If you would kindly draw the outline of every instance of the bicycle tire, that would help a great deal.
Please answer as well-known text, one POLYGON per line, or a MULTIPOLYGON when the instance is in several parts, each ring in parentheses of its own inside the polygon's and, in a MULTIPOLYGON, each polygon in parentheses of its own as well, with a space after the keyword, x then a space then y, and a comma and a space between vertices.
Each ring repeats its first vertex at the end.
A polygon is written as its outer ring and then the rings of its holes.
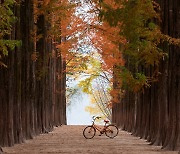
POLYGON ((117 136, 119 132, 119 130, 117 126, 115 125, 111 124, 107 126, 105 132, 106 136, 110 138, 113 138, 117 136))
POLYGON ((83 132, 83 136, 87 139, 91 139, 95 136, 96 132, 95 128, 92 126, 86 126, 88 127, 84 128, 83 132), (90 135, 90 133, 91 133, 91 134, 90 135), (91 136, 88 136, 89 135, 91 136))

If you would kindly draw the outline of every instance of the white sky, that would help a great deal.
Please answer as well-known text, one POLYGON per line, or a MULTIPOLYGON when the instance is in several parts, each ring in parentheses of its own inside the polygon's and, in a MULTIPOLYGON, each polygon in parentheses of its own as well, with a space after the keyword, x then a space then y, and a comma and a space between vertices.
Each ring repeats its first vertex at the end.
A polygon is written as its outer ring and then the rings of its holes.
POLYGON ((71 103, 71 105, 67 107, 67 114, 66 112, 67 118, 67 124, 70 125, 87 125, 91 124, 92 119, 92 115, 90 115, 90 113, 85 111, 86 106, 88 106, 90 102, 90 100, 87 94, 83 93, 81 97, 80 95, 79 98, 74 99, 73 103, 71 103))

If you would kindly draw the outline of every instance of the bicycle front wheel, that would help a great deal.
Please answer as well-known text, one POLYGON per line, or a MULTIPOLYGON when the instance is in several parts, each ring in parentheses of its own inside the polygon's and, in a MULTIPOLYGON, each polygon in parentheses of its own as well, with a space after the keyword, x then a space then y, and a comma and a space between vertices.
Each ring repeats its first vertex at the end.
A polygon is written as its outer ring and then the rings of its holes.
POLYGON ((83 134, 83 136, 87 139, 92 139, 95 135, 96 131, 94 127, 92 126, 88 126, 84 129, 83 134))
POLYGON ((105 130, 105 133, 107 137, 112 138, 116 137, 118 135, 119 129, 118 130, 117 126, 110 124, 112 125, 108 125, 105 130))

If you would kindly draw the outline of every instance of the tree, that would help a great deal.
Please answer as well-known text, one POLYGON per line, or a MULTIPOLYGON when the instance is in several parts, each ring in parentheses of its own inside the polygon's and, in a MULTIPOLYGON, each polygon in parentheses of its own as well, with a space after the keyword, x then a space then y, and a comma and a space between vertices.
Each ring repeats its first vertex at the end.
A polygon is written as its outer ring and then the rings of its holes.
POLYGON ((47 133, 53 130, 53 126, 58 126, 62 124, 66 124, 66 105, 65 90, 66 74, 65 76, 66 64, 61 52, 56 47, 55 41, 61 42, 61 34, 60 29, 61 25, 57 20, 53 21, 52 17, 56 16, 59 20, 63 12, 68 8, 70 8, 67 1, 60 3, 60 1, 40 1, 26 0, 14 3, 14 1, 9 0, 7 1, 0 1, 0 11, 4 11, 0 16, 5 20, 0 23, 0 32, 1 48, 3 46, 1 53, 1 60, 7 67, 1 67, 0 70, 0 118, 0 146, 11 146, 17 143, 22 143, 25 139, 29 139, 41 133, 47 133), (56 36, 50 31, 51 27, 58 31, 56 36), (44 9, 48 4, 48 10, 44 11, 44 9), (21 39, 21 46, 16 47, 19 43, 21 39), (10 48, 15 51, 9 52, 10 48), (16 22, 14 22, 15 16, 16 18, 16 22))
MULTIPOLYGON (((99 15, 102 22, 102 24, 107 22, 111 27, 119 28, 119 35, 127 41, 125 43, 119 42, 119 48, 123 56, 125 63, 124 65, 109 65, 113 67, 113 84, 114 90, 120 91, 115 93, 117 94, 115 98, 119 103, 113 105, 113 121, 115 122, 125 130, 131 131, 135 135, 139 136, 146 139, 152 143, 150 144, 160 145, 164 148, 171 149, 179 149, 179 104, 177 100, 180 91, 176 89, 179 85, 179 65, 177 60, 180 54, 176 51, 179 49, 179 30, 177 20, 178 5, 176 0, 170 5, 169 1, 160 1, 160 7, 158 3, 147 0, 145 1, 138 0, 138 1, 131 0, 127 1, 114 1, 104 0, 102 1, 94 1, 98 6, 99 15), (172 13, 167 13, 172 9, 172 13)), ((116 36, 116 31, 114 35, 116 36)))

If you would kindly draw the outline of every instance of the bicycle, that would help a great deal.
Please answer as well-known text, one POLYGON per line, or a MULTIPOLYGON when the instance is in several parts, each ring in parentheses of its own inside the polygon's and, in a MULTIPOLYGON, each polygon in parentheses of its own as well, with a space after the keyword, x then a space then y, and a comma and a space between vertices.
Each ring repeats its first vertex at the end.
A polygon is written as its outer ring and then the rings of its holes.
POLYGON ((101 128, 96 125, 95 126, 95 121, 96 119, 100 119, 102 117, 97 117, 93 116, 92 119, 93 119, 92 121, 92 125, 90 125, 84 128, 83 132, 83 136, 87 139, 91 139, 95 136, 96 132, 96 130, 100 132, 100 136, 105 133, 107 137, 112 138, 116 137, 117 136, 119 131, 116 125, 112 124, 108 124, 109 122, 108 120, 104 120, 105 123, 103 128, 101 128))

